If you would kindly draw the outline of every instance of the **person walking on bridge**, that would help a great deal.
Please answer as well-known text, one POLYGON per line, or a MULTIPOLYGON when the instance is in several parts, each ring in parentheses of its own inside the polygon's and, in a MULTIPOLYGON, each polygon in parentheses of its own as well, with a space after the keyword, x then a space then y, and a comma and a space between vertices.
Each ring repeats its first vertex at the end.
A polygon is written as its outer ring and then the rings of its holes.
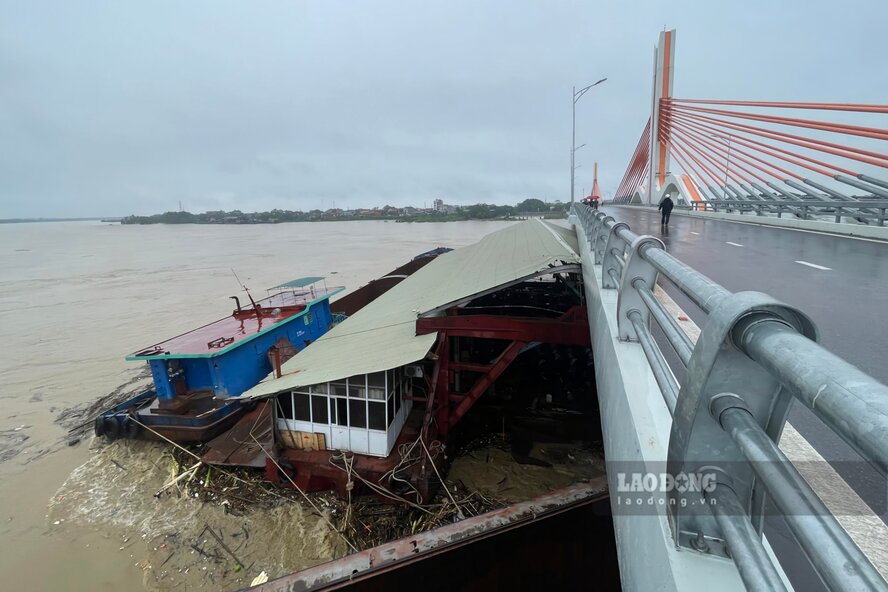
POLYGON ((661 225, 668 225, 670 217, 674 204, 668 194, 667 194, 660 203, 657 209, 662 212, 661 221, 661 225))

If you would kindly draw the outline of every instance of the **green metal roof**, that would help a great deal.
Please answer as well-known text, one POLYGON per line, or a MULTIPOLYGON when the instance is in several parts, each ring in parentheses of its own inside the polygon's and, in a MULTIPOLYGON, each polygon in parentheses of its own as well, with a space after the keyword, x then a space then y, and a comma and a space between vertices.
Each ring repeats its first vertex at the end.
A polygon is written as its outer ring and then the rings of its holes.
POLYGON ((289 288, 297 288, 304 287, 325 279, 323 276, 309 276, 295 279, 268 289, 289 288))
POLYGON ((536 219, 513 225, 484 237, 477 243, 443 254, 341 323, 284 364, 281 379, 270 376, 241 396, 254 398, 266 396, 298 387, 389 369, 422 360, 436 341, 437 334, 415 335, 416 317, 459 301, 543 272, 553 265, 579 263, 575 234, 570 230, 536 219))

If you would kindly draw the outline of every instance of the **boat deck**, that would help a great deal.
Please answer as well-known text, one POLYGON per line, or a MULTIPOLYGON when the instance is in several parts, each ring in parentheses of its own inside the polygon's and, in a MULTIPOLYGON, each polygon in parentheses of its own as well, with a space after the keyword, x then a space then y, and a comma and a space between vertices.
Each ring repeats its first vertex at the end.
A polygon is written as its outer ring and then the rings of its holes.
POLYGON ((308 303, 338 291, 338 289, 314 288, 282 292, 257 301, 259 313, 249 304, 235 311, 231 315, 172 338, 139 350, 127 359, 147 359, 156 356, 206 356, 218 353, 304 311, 308 303))
POLYGON ((160 399, 154 398, 149 405, 140 409, 140 413, 154 415, 174 415, 181 418, 200 419, 220 409, 228 403, 228 400, 216 398, 211 390, 202 389, 187 392, 175 399, 181 404, 174 409, 165 409, 160 399))

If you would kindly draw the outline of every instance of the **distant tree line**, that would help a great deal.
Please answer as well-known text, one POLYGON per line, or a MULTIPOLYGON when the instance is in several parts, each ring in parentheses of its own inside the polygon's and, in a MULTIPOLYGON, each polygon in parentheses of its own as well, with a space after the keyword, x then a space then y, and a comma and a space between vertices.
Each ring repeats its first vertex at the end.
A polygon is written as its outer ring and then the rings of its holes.
POLYGON ((528 198, 513 206, 488 204, 477 204, 465 206, 446 206, 446 210, 421 209, 410 207, 401 208, 390 206, 380 208, 347 210, 339 209, 300 211, 276 209, 265 212, 245 213, 239 210, 225 211, 210 211, 198 214, 185 211, 178 211, 148 216, 129 216, 121 219, 121 224, 259 224, 314 221, 375 220, 394 220, 408 222, 447 221, 497 219, 506 219, 526 214, 540 214, 550 217, 565 217, 569 205, 558 201, 550 203, 534 198, 528 198))

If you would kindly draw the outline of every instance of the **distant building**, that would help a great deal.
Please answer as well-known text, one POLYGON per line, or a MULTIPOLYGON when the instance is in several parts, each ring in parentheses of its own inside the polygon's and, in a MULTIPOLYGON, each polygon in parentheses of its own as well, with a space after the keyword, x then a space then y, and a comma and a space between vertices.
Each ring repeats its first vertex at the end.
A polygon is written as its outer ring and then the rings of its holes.
POLYGON ((439 212, 444 211, 445 205, 442 199, 435 199, 433 202, 433 210, 437 212, 439 212))

